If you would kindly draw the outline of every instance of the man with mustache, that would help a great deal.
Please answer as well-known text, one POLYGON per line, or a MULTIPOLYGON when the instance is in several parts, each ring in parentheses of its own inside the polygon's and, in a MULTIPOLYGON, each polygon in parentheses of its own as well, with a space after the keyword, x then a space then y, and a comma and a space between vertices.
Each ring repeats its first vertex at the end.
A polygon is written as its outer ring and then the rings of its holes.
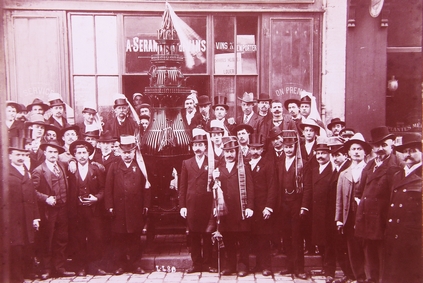
POLYGON ((200 95, 198 99, 198 104, 199 112, 201 116, 201 118, 199 122, 199 127, 205 130, 205 131, 209 131, 210 129, 211 117, 210 112, 211 102, 208 96, 206 95, 200 95))
POLYGON ((251 230, 251 224, 250 219, 253 215, 254 203, 254 187, 249 166, 245 166, 238 151, 239 146, 236 137, 231 136, 229 137, 224 137, 223 144, 223 148, 225 163, 214 170, 213 175, 215 182, 220 185, 226 205, 227 213, 221 217, 220 230, 222 234, 225 247, 226 259, 224 263, 224 268, 221 275, 231 275, 236 271, 240 277, 246 276, 249 272, 249 234, 251 230), (237 262, 237 245, 239 248, 239 259, 237 262))
POLYGON ((256 134, 251 136, 248 143, 251 158, 247 166, 250 165, 254 188, 254 206, 257 212, 252 219, 252 229, 253 241, 258 244, 251 247, 256 251, 256 271, 261 271, 263 276, 271 276, 273 273, 271 269, 271 247, 270 243, 273 230, 274 220, 273 214, 277 204, 278 189, 276 179, 276 171, 271 160, 266 159, 262 156, 264 148, 264 143, 262 135, 256 134))
POLYGON ((44 270, 41 279, 45 280, 55 275, 60 277, 67 276, 74 276, 76 273, 65 270, 65 264, 66 260, 65 251, 68 244, 68 204, 69 198, 67 172, 63 164, 59 160, 59 155, 66 150, 55 141, 50 141, 52 142, 40 144, 40 149, 44 150, 45 161, 32 171, 32 178, 37 195, 39 211, 40 211, 41 221, 39 243, 42 266, 44 270))
MULTIPOLYGON (((351 165, 339 174, 337 185, 336 201, 335 220, 338 232, 342 235, 346 237, 349 262, 351 268, 354 276, 358 283, 364 283, 366 278, 364 267, 364 252, 362 246, 362 239, 355 236, 355 223, 357 207, 357 203, 353 196, 355 188, 358 187, 362 179, 362 174, 363 170, 366 165, 365 158, 372 150, 370 144, 366 143, 361 133, 356 133, 344 144, 344 148, 348 151, 348 154, 351 159, 351 165)), ((347 280, 353 278, 345 278, 347 280)))
POLYGON ((111 228, 112 227, 113 256, 112 261, 115 267, 114 274, 119 275, 126 271, 141 274, 145 273, 141 266, 141 246, 140 237, 144 224, 144 215, 146 215, 150 206, 150 190, 145 188, 146 180, 136 160, 136 148, 135 137, 130 135, 121 135, 120 140, 121 160, 111 164, 107 173, 105 191, 105 207, 112 218, 111 228))
POLYGON ((212 252, 211 231, 207 231, 208 224, 213 212, 213 194, 209 182, 209 174, 208 159, 206 153, 208 141, 206 133, 203 129, 194 129, 193 132, 192 146, 195 156, 182 162, 182 166, 180 178, 179 203, 181 216, 187 219, 187 223, 191 242, 191 257, 193 265, 185 272, 190 273, 205 271, 212 272, 217 272, 215 266, 212 262, 212 252))
POLYGON ((388 217, 384 240, 385 253, 384 254, 384 269, 382 275, 382 282, 390 283, 399 282, 411 282, 413 283, 422 282, 423 278, 421 266, 422 266, 422 243, 421 239, 422 227, 422 154, 421 150, 422 146, 421 142, 422 138, 420 133, 409 133, 402 136, 402 145, 394 147, 396 150, 402 153, 405 166, 394 175, 391 190, 391 197, 387 217, 388 217))
POLYGON ((241 102, 241 107, 243 114, 237 117, 236 122, 239 126, 239 124, 244 124, 248 125, 252 127, 255 133, 259 133, 261 130, 262 125, 263 121, 263 118, 255 113, 253 108, 257 102, 254 98, 254 97, 253 93, 250 93, 244 92, 243 96, 238 98, 241 102))
POLYGON ((214 104, 212 107, 216 120, 220 122, 224 128, 224 135, 222 136, 227 136, 231 135, 235 126, 235 121, 233 117, 227 119, 226 116, 229 110, 229 106, 227 104, 227 100, 226 96, 215 96, 214 99, 214 104))
POLYGON ((382 126, 371 129, 371 144, 376 157, 367 164, 363 171, 360 184, 355 190, 354 195, 358 203, 355 226, 355 235, 364 240, 365 268, 369 271, 367 278, 367 282, 379 282, 382 262, 383 258, 383 238, 386 226, 387 214, 389 207, 390 193, 390 184, 392 175, 398 168, 399 163, 394 152, 394 144, 395 136, 389 132, 388 127, 382 126))
POLYGON ((112 136, 118 137, 122 135, 134 135, 135 131, 138 130, 138 126, 136 122, 130 116, 129 108, 129 104, 122 93, 119 98, 115 99, 113 109, 114 107, 113 113, 114 111, 114 118, 106 122, 104 129, 104 131, 109 131, 112 136))
POLYGON ((346 123, 339 118, 333 118, 329 124, 328 123, 327 128, 332 132, 332 136, 338 136, 340 135, 340 131, 344 129, 346 125, 346 123))
POLYGON ((249 152, 249 147, 248 145, 250 136, 254 133, 253 129, 250 125, 246 124, 239 124, 234 128, 234 132, 236 133, 238 140, 239 145, 239 149, 242 153, 245 162, 247 162, 251 159, 251 155, 249 152))
POLYGON ((224 129, 222 123, 221 123, 216 120, 211 120, 210 123, 210 127, 209 131, 211 138, 210 137, 213 147, 214 156, 215 164, 215 168, 217 168, 220 164, 224 163, 223 144, 222 137, 223 139, 224 129))
POLYGON ((73 160, 74 160, 74 158, 70 152, 69 150, 70 146, 74 141, 78 140, 79 127, 76 125, 73 125, 65 127, 60 131, 60 138, 63 142, 65 152, 59 155, 59 160, 64 163, 68 163, 73 160))
POLYGON ((181 110, 181 114, 183 123, 184 123, 184 127, 188 130, 188 132, 192 133, 192 130, 197 127, 197 126, 200 122, 200 115, 197 111, 197 108, 196 108, 198 100, 197 101, 196 91, 195 93, 191 93, 185 100, 184 105, 184 109, 181 110))
POLYGON ((292 119, 295 123, 297 127, 297 129, 300 133, 300 125, 303 120, 303 116, 300 113, 300 104, 301 104, 300 100, 296 99, 288 99, 284 102, 284 106, 287 111, 288 109, 289 114, 290 114, 292 119))
POLYGON ((103 242, 103 215, 104 205, 102 201, 104 196, 105 177, 98 167, 89 163, 89 156, 94 152, 94 148, 89 142, 82 140, 76 140, 70 146, 70 152, 75 158, 77 162, 77 169, 75 173, 69 175, 69 214, 71 233, 74 237, 75 253, 74 261, 76 265, 78 276, 84 276, 88 273, 96 275, 104 275, 104 271, 100 270, 98 264, 102 256, 103 242))
POLYGON ((268 140, 269 136, 269 131, 274 127, 279 127, 281 131, 284 130, 297 130, 296 126, 294 122, 290 116, 288 115, 285 116, 283 113, 283 103, 278 100, 274 100, 271 102, 271 106, 270 110, 272 114, 272 119, 267 122, 268 123, 263 123, 262 133, 263 133, 268 140))
POLYGON ((262 117, 264 121, 269 121, 267 120, 271 119, 270 106, 272 100, 268 94, 266 93, 260 93, 258 100, 257 98, 257 103, 258 115, 262 117))
POLYGON ((334 219, 330 204, 331 194, 337 194, 330 185, 333 168, 330 159, 330 149, 325 138, 319 138, 315 149, 317 164, 315 165, 306 166, 304 174, 304 191, 302 201, 300 216, 303 218, 310 214, 311 220, 311 240, 314 245, 317 245, 322 253, 323 265, 323 270, 327 283, 333 282, 335 273, 336 266, 335 247, 333 242, 330 237, 334 219))

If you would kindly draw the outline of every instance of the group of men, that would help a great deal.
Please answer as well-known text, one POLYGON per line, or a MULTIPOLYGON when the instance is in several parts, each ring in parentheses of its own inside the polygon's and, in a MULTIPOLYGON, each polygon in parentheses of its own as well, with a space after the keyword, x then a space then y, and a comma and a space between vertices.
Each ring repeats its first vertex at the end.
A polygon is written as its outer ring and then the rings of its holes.
MULTIPOLYGON (((337 262, 345 275, 339 282, 421 282, 421 133, 404 134, 401 145, 394 146, 396 137, 384 126, 372 129, 370 142, 339 118, 334 118, 327 126, 313 114, 313 98, 306 94, 301 99, 273 100, 266 94, 244 93, 239 99, 242 114, 235 119, 228 117, 229 107, 226 96, 215 96, 213 105, 208 96, 193 93, 186 98, 181 118, 191 138, 192 157, 184 161, 179 171, 179 204, 181 217, 186 218, 189 231, 192 266, 187 273, 205 271, 244 277, 253 270, 272 277, 272 247, 283 249, 287 257, 287 266, 280 273, 303 279, 310 277, 304 268, 304 254, 318 251, 322 256, 322 273, 328 282, 334 282, 337 262), (249 253, 256 253, 256 266, 250 267, 249 253), (218 257, 212 243, 218 243, 218 257), (290 115, 282 114, 284 107, 290 115)), ((133 95, 133 107, 124 96, 114 100, 113 118, 106 121, 99 119, 96 107, 87 103, 83 109, 84 122, 76 125, 68 124, 64 115, 65 106, 60 97, 53 97, 48 105, 37 99, 27 107, 28 119, 25 123, 15 118, 19 105, 8 101, 6 109, 6 124, 9 129, 9 182, 14 221, 12 248, 13 276, 18 282, 35 272, 26 263, 35 257, 41 260, 42 269, 41 278, 92 274, 116 273, 131 272, 144 273, 140 263, 140 236, 150 204, 150 185, 142 154, 142 146, 135 139, 148 129, 152 111, 139 92, 133 95), (65 269, 66 257, 72 257, 76 272, 65 269), (46 118, 47 109, 52 115, 46 118)))

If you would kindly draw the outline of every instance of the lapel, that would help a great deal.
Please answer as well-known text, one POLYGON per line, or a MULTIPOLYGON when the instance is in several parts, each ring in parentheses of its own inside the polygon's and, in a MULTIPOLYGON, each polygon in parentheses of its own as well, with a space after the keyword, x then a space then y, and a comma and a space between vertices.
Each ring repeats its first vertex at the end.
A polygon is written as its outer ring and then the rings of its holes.
POLYGON ((20 179, 23 179, 24 177, 15 167, 10 164, 9 167, 9 174, 16 177, 20 179))
POLYGON ((316 183, 320 181, 321 179, 326 178, 332 173, 332 167, 330 161, 329 163, 320 175, 319 172, 319 165, 315 166, 315 171, 314 173, 316 177, 314 181, 314 183, 316 183))
MULTIPOLYGON (((189 163, 190 171, 194 171, 196 174, 200 173, 200 168, 199 168, 197 163, 196 161, 196 157, 194 156, 190 161, 189 159, 189 163)), ((202 167, 204 167, 205 159, 202 165, 202 167)))
POLYGON ((52 188, 52 173, 48 167, 47 166, 45 162, 43 163, 42 164, 42 168, 44 177, 46 181, 50 188, 51 190, 52 188))
POLYGON ((375 172, 372 172, 375 164, 375 160, 371 160, 372 164, 369 168, 370 173, 368 177, 367 182, 368 183, 377 178, 379 178, 385 174, 386 174, 386 170, 388 169, 389 165, 392 155, 385 160, 384 161, 381 166, 377 168, 375 172))
POLYGON ((407 185, 408 184, 414 182, 421 182, 422 180, 421 176, 418 175, 417 172, 421 172, 422 168, 422 166, 416 168, 416 170, 406 177, 405 176, 404 169, 397 173, 401 175, 399 182, 395 184, 394 188, 396 188, 407 185))
POLYGON ((347 180, 351 183, 353 183, 352 172, 351 174, 351 170, 350 168, 352 167, 347 168, 344 172, 345 172, 344 174, 346 175, 344 175, 347 180))

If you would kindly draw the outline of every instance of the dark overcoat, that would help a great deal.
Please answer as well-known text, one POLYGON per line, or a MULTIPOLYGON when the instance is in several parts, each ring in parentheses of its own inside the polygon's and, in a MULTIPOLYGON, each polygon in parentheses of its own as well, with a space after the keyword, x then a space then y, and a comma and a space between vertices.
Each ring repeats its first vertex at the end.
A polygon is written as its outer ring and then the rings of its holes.
MULTIPOLYGON (((271 234, 273 230, 273 225, 274 223, 272 214, 270 218, 265 220, 262 213, 265 207, 271 208, 275 213, 278 197, 278 193, 276 173, 276 169, 271 160, 262 158, 251 172, 254 186, 254 206, 255 210, 253 215, 252 232, 255 234, 271 234)), ((246 166, 250 166, 250 164, 246 164, 246 166)))
MULTIPOLYGON (((97 166, 90 164, 88 166, 88 172, 86 178, 86 187, 88 192, 96 197, 97 197, 98 201, 89 207, 92 212, 92 216, 101 216, 104 211, 104 198, 105 176, 97 166)), ((78 170, 73 174, 69 173, 69 199, 68 199, 70 211, 69 214, 70 217, 76 217, 77 208, 79 201, 78 197, 79 195, 79 185, 82 180, 78 170)))
POLYGON ((105 207, 108 211, 112 207, 114 211, 114 216, 112 222, 112 232, 117 233, 141 233, 144 224, 143 213, 143 207, 149 207, 150 203, 150 194, 149 189, 145 189, 145 179, 135 160, 134 159, 128 168, 122 160, 115 163, 112 163, 107 174, 105 189, 105 207))
POLYGON ((312 226, 312 242, 317 245, 327 245, 328 232, 331 227, 330 223, 333 224, 334 218, 334 212, 329 211, 331 208, 329 204, 330 196, 337 193, 330 190, 336 190, 331 185, 332 169, 332 165, 329 161, 329 163, 320 175, 319 173, 319 166, 314 166, 305 171, 304 176, 304 190, 302 207, 308 208, 311 212, 312 226))
POLYGON ((421 241, 422 225, 422 168, 421 166, 405 178, 404 170, 397 172, 394 176, 391 199, 388 211, 388 216, 385 234, 385 262, 382 282, 390 283, 403 282, 415 283, 423 281, 422 268, 422 239, 421 241))
POLYGON ((9 165, 9 176, 8 180, 9 190, 9 203, 10 211, 9 215, 10 223, 9 227, 10 229, 10 245, 25 245, 30 243, 34 243, 34 236, 33 219, 40 219, 36 194, 28 169, 24 176, 13 166, 9 165))
POLYGON ((134 135, 135 133, 139 128, 137 124, 131 117, 127 117, 122 124, 119 124, 117 118, 112 118, 114 119, 109 120, 105 123, 104 132, 109 131, 111 135, 115 137, 119 137, 122 135, 134 135))
POLYGON ((373 172, 373 168, 375 167, 375 161, 371 160, 363 170, 360 184, 355 192, 355 196, 360 199, 356 214, 355 232, 355 236, 372 240, 382 240, 386 225, 387 213, 389 205, 390 193, 390 183, 392 180, 393 173, 398 170, 397 164, 398 164, 396 156, 392 153, 382 164, 382 165, 373 172))
MULTIPOLYGON (((221 217, 221 223, 220 227, 222 232, 239 232, 250 231, 251 227, 250 219, 245 218, 244 221, 242 217, 238 175, 237 163, 236 162, 233 168, 229 174, 226 165, 219 166, 221 186, 228 213, 221 217)), ((254 185, 252 179, 251 172, 247 165, 245 166, 247 199, 247 208, 254 210, 254 185)))
MULTIPOLYGON (((256 133, 261 133, 264 138, 266 133, 262 132, 263 117, 255 113, 254 112, 252 116, 246 125, 247 124, 251 126, 253 129, 255 134, 256 133)), ((244 116, 246 115, 242 115, 237 117, 236 122, 238 124, 244 124, 244 116)))
POLYGON ((210 187, 209 192, 207 188, 208 176, 208 160, 206 156, 200 169, 194 157, 191 158, 182 162, 182 166, 180 178, 179 191, 179 206, 187 208, 187 221, 190 231, 197 232, 205 232, 209 221, 213 211, 213 194, 210 187))

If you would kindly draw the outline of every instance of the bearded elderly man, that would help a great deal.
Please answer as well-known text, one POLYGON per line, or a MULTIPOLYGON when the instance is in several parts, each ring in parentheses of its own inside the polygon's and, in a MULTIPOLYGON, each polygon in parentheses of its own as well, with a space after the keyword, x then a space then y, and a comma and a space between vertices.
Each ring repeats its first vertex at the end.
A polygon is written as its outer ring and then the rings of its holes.
POLYGON ((389 132, 388 127, 382 126, 371 129, 371 135, 372 139, 370 143, 377 158, 370 161, 363 170, 362 177, 360 184, 354 193, 358 206, 356 214, 355 231, 355 235, 363 239, 364 243, 365 267, 369 272, 366 275, 368 282, 379 282, 381 269, 383 258, 383 237, 385 232, 390 196, 390 183, 394 172, 398 170, 399 163, 394 152, 394 142, 395 136, 389 132))

